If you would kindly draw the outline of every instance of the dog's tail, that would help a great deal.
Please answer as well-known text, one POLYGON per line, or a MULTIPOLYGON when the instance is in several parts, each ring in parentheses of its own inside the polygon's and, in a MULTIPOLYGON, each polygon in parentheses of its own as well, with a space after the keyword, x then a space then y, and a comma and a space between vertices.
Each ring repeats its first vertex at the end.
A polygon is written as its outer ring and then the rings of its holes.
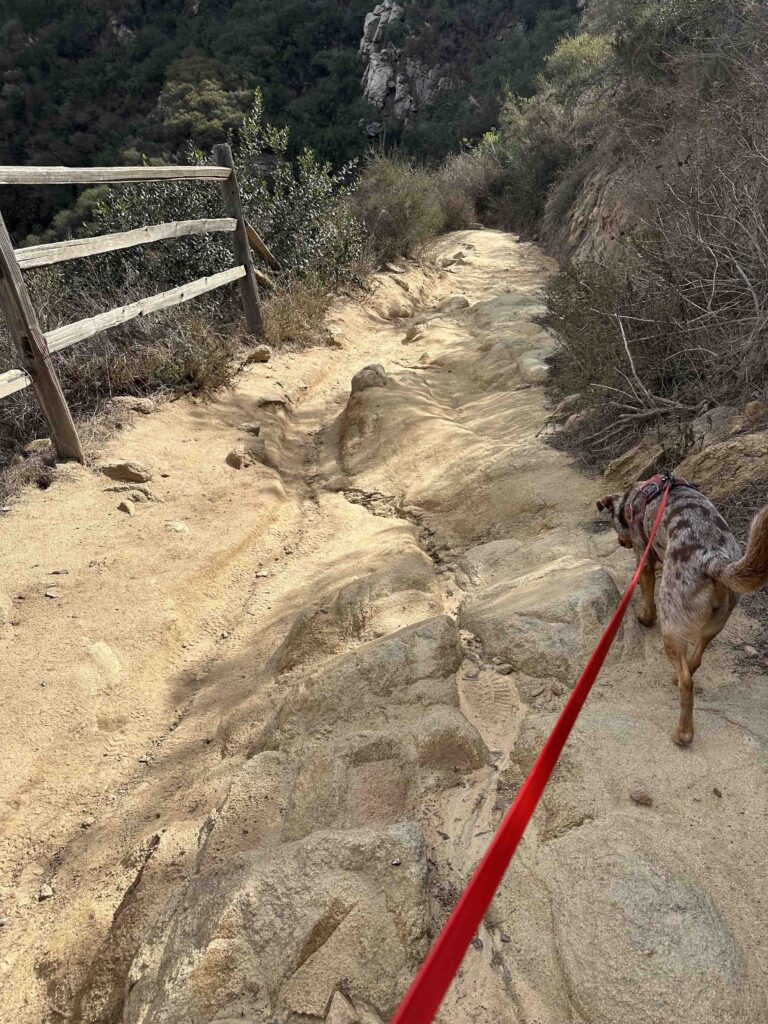
POLYGON ((751 525, 746 551, 741 559, 726 564, 714 574, 730 590, 739 593, 750 593, 762 587, 768 580, 768 505, 766 505, 756 515, 751 525))

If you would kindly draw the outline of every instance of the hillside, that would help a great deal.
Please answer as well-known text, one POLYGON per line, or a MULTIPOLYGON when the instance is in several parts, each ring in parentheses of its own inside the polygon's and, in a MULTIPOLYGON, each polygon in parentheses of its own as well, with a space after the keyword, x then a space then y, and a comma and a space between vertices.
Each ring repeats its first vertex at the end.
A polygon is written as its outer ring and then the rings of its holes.
MULTIPOLYGON (((257 88, 262 89, 268 118, 290 130, 295 152, 306 147, 339 165, 364 152, 371 139, 366 127, 384 118, 390 143, 400 138, 417 155, 441 156, 491 127, 498 113, 499 95, 506 83, 517 92, 528 92, 545 53, 574 21, 575 0, 483 0, 479 4, 463 0, 406 3, 396 39, 386 36, 387 51, 392 62, 415 60, 421 68, 442 68, 452 86, 429 113, 425 104, 403 132, 402 120, 392 118, 388 96, 384 111, 364 99, 362 80, 366 68, 360 48, 373 0, 218 0, 94 0, 86 5, 77 0, 7 0, 0 15, 0 163, 94 165, 137 161, 142 157, 170 157, 192 144, 206 149, 238 128, 257 88)), ((51 215, 74 200, 72 190, 62 189, 0 200, 19 236, 48 226, 51 215)))

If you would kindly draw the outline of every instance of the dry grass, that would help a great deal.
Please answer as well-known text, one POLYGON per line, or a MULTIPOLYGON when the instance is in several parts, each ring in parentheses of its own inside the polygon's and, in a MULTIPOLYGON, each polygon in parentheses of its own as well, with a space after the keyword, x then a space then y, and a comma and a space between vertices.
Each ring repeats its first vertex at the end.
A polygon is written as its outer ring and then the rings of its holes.
POLYGON ((333 298, 327 284, 314 276, 290 281, 270 295, 264 306, 265 340, 275 349, 302 349, 327 343, 330 337, 325 322, 326 317, 333 298))

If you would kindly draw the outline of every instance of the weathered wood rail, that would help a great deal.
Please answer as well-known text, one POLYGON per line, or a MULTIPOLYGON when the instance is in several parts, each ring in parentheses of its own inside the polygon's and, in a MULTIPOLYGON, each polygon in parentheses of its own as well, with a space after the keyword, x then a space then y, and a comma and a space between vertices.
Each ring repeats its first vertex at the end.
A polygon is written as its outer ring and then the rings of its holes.
POLYGON ((228 216, 151 225, 128 231, 14 249, 3 218, 0 213, 0 302, 22 366, 0 373, 0 400, 31 385, 45 417, 59 458, 84 461, 81 442, 51 359, 51 354, 140 316, 174 306, 237 280, 250 335, 259 336, 263 327, 258 285, 272 287, 271 279, 253 266, 252 249, 274 270, 281 270, 280 264, 243 214, 233 157, 229 145, 214 146, 215 166, 180 166, 76 168, 68 167, 0 167, 0 185, 34 185, 157 182, 162 181, 211 181, 219 184, 228 216), (232 234, 235 267, 44 333, 41 328, 21 271, 164 240, 211 232, 224 232, 232 234))

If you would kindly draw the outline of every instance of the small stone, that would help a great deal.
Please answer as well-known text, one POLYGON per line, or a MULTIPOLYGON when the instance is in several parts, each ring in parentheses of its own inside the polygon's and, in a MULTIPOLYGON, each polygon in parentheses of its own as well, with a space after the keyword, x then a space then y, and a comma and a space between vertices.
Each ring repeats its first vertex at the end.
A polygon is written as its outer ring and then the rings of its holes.
POLYGON ((81 829, 86 830, 90 828, 94 825, 96 820, 94 816, 89 815, 82 820, 80 824, 81 829))
POLYGON ((130 461, 119 460, 114 462, 102 464, 99 468, 100 472, 112 479, 119 481, 128 482, 145 483, 152 479, 152 472, 144 465, 130 461))
POLYGON ((118 510, 123 512, 130 516, 134 516, 134 511, 133 506, 130 501, 122 500, 117 507, 118 510))
POLYGON ((472 680, 478 678, 480 674, 479 669, 475 666, 471 666, 464 674, 464 679, 472 680))
POLYGON ((227 456, 225 461, 233 468, 240 470, 258 463, 275 468, 273 461, 268 455, 264 438, 257 438, 247 446, 236 446, 227 456))
POLYGON ((750 657, 754 657, 758 655, 758 651, 754 646, 747 644, 744 648, 745 653, 750 657))
POLYGON ((0 916, 0 928, 4 927, 10 922, 10 918, 6 916, 0 916))
POLYGON ((401 865, 401 860, 399 859, 395 859, 391 861, 391 865, 395 867, 397 867, 401 865))
POLYGON ((284 553, 287 555, 292 555, 293 553, 293 548, 288 546, 284 547, 284 553))
POLYGON ((268 578, 270 574, 268 570, 260 570, 255 573, 255 578, 268 578))
POLYGON ((261 425, 257 423, 249 422, 241 424, 240 430, 244 432, 250 434, 254 436, 259 436, 261 429, 261 425))
POLYGON ((651 796, 645 788, 641 786, 637 786, 632 789, 629 794, 631 800, 635 803, 642 806, 651 806, 653 801, 651 796))
POLYGON ((185 522, 181 521, 169 521, 165 523, 165 529, 171 532, 182 533, 188 532, 188 528, 185 522))
POLYGON ((501 942, 506 943, 510 943, 511 941, 511 937, 506 933, 502 933, 500 937, 501 942))
POLYGON ((717 787, 713 787, 713 794, 718 798, 722 798, 722 794, 721 790, 717 787))
POLYGON ((386 387, 390 382, 389 378, 381 364, 370 364, 359 371, 353 376, 351 384, 351 393, 354 394, 367 389, 377 387, 386 387))
POLYGON ((506 663, 503 663, 496 666, 496 670, 499 674, 504 675, 508 675, 512 674, 513 670, 512 666, 506 663))
POLYGON ((143 755, 138 758, 138 762, 142 764, 149 764, 149 758, 147 755, 143 755))
POLYGON ((60 599, 60 591, 56 587, 50 588, 45 592, 45 596, 51 599, 60 599))
POLYGON ((425 331, 425 324, 416 324, 411 326, 407 329, 402 343, 407 344, 417 340, 425 331))
POLYGON ((484 947, 482 940, 477 936, 472 939, 471 944, 475 949, 481 951, 484 947))
POLYGON ((46 883, 41 886, 38 895, 38 901, 42 902, 51 898, 56 894, 53 888, 50 884, 46 883))
POLYGON ((8 513, 11 511, 12 507, 8 505, 7 505, 0 507, 0 511, 4 514, 8 513))
POLYGON ((246 357, 245 361, 246 365, 256 363, 266 363, 272 358, 272 349, 268 346, 263 344, 255 347, 246 357))

